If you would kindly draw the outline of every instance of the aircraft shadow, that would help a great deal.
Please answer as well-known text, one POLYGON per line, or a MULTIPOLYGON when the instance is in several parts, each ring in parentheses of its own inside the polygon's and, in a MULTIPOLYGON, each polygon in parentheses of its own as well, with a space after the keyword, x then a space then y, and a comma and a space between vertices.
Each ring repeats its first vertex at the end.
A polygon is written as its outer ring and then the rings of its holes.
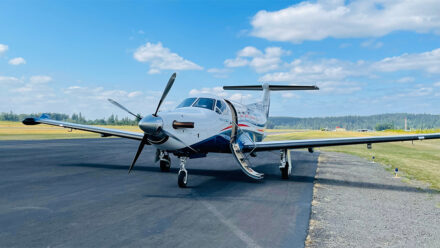
MULTIPOLYGON (((249 178, 242 173, 240 169, 234 170, 225 170, 203 169, 188 169, 190 175, 195 175, 211 177, 214 178, 198 185, 192 186, 193 189, 200 188, 208 189, 205 187, 214 181, 219 182, 234 182, 244 184, 253 185, 264 184, 265 181, 269 181, 287 183, 311 183, 315 181, 315 177, 295 175, 295 169, 293 169, 292 174, 289 180, 284 180, 280 178, 279 172, 275 164, 266 164, 254 167, 260 172, 265 173, 265 178, 259 181, 249 178)), ((403 186, 365 182, 332 179, 326 178, 321 178, 316 180, 317 183, 324 185, 331 185, 347 187, 351 187, 375 189, 396 191, 422 193, 440 194, 440 192, 430 190, 426 190, 409 186, 403 186)), ((129 165, 86 163, 77 163, 75 164, 61 164, 58 166, 77 167, 82 167, 104 169, 119 170, 128 171, 129 165)), ((162 173, 158 166, 139 166, 134 169, 138 171, 162 173)), ((166 173, 177 173, 179 169, 177 168, 170 168, 170 172, 166 173)), ((219 186, 219 190, 221 190, 223 186, 219 186)), ((212 190, 214 188, 207 186, 212 190)), ((217 188, 219 184, 215 184, 217 188)))

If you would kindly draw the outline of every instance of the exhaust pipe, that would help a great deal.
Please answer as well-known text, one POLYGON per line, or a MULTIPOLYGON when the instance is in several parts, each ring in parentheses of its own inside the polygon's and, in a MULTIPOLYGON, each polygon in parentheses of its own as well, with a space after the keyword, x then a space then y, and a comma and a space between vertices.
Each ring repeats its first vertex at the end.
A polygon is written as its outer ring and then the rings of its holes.
POLYGON ((181 122, 174 120, 172 125, 174 129, 185 128, 194 128, 194 122, 181 122))

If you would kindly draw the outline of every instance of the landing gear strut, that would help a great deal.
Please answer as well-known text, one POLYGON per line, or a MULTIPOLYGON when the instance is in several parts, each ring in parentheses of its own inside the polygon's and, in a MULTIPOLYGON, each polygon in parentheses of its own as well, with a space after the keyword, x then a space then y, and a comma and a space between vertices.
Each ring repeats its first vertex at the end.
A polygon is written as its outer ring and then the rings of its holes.
POLYGON ((288 149, 282 149, 280 153, 281 157, 280 162, 280 167, 281 175, 282 179, 289 179, 289 178, 291 171, 291 166, 290 151, 286 150, 288 149))
POLYGON ((180 157, 180 169, 178 173, 178 186, 181 188, 185 188, 187 185, 188 174, 186 168, 185 170, 185 166, 187 158, 188 157, 180 157))
POLYGON ((169 154, 165 151, 161 151, 159 156, 160 162, 160 168, 162 172, 168 172, 170 171, 171 161, 169 154))

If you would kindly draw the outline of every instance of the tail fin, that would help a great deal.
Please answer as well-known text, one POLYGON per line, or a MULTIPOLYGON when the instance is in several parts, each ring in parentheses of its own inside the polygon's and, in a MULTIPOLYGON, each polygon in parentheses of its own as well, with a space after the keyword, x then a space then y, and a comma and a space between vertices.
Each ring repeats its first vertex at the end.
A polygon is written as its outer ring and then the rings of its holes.
POLYGON ((267 118, 269 114, 270 98, 270 91, 277 91, 298 90, 318 90, 320 89, 316 86, 311 86, 289 85, 272 85, 265 83, 262 85, 254 85, 232 86, 223 86, 224 91, 225 90, 244 90, 259 91, 263 91, 263 96, 262 103, 264 111, 266 115, 267 118))

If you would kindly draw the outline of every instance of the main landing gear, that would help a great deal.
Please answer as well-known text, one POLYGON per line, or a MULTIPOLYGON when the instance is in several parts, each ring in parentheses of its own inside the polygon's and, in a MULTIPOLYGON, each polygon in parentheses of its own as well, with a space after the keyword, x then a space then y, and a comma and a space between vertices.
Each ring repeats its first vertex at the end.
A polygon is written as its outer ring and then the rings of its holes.
POLYGON ((160 170, 163 172, 168 172, 170 171, 171 161, 169 154, 165 151, 161 151, 159 155, 160 163, 160 170))
POLYGON ((178 173, 178 186, 181 188, 185 188, 187 185, 188 174, 186 168, 185 170, 185 166, 187 158, 188 157, 179 157, 180 161, 180 169, 178 173))
POLYGON ((290 151, 286 150, 288 149, 284 149, 280 151, 281 158, 280 159, 280 167, 281 175, 282 179, 289 179, 289 177, 291 173, 291 166, 290 151))

